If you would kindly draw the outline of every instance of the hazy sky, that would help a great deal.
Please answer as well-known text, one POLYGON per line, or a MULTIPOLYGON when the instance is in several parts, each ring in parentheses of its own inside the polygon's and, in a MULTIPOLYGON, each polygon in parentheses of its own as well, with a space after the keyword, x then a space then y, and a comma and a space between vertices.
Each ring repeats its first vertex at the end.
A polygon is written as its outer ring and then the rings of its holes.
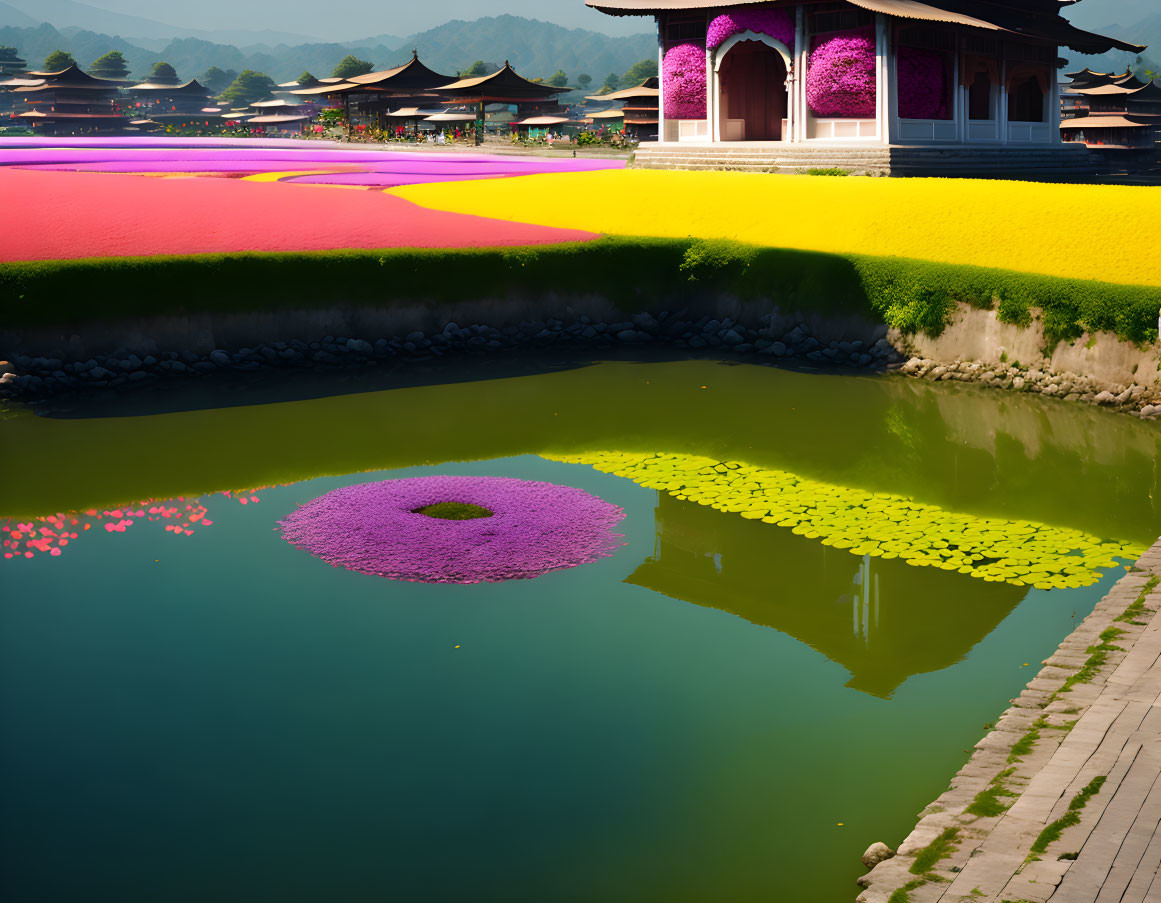
POLYGON ((196 4, 183 0, 82 0, 90 5, 116 12, 131 14, 189 28, 273 28, 315 36, 320 40, 353 39, 377 34, 408 35, 452 19, 474 19, 484 16, 507 13, 619 35, 652 31, 654 26, 650 17, 611 17, 587 8, 582 0, 429 0, 423 3, 412 0, 327 0, 323 2, 297 2, 285 0, 197 0, 196 4))

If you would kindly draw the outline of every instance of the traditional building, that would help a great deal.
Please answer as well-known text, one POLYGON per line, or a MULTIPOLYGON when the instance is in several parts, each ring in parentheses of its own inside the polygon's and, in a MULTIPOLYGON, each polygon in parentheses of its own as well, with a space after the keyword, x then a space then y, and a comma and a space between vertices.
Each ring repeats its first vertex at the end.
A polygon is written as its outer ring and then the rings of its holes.
POLYGON ((148 82, 132 86, 128 89, 130 112, 139 119, 146 119, 161 124, 177 126, 207 125, 218 122, 220 111, 212 105, 211 92, 194 78, 182 84, 171 84, 148 82))
POLYGON ((34 128, 55 134, 78 134, 115 131, 123 128, 130 122, 121 110, 119 84, 113 81, 97 78, 85 73, 74 65, 57 72, 29 72, 28 77, 34 84, 15 87, 12 91, 13 98, 20 109, 16 114, 16 118, 34 128))
POLYGON ((27 70, 27 63, 25 59, 18 56, 15 48, 0 47, 0 80, 5 80, 21 76, 27 70))
POLYGON ((636 140, 655 140, 658 135, 660 93, 658 77, 652 77, 636 86, 602 95, 593 95, 586 97, 586 101, 620 103, 620 108, 609 108, 591 113, 588 118, 596 122, 607 122, 622 121, 626 132, 636 140))
POLYGON ((476 108, 475 126, 476 144, 482 143, 486 121, 486 105, 491 104, 515 105, 522 120, 531 117, 557 117, 567 112, 557 101, 558 96, 568 90, 530 81, 518 75, 507 61, 501 69, 488 75, 458 80, 436 89, 435 93, 439 95, 445 105, 466 106, 476 108))
POLYGON ((759 0, 724 6, 707 0, 586 0, 588 5, 611 15, 650 15, 658 22, 660 83, 659 145, 715 145, 727 142, 775 142, 786 147, 856 145, 868 148, 929 148, 1007 146, 1061 149, 1056 74, 1060 46, 1091 55, 1117 49, 1140 53, 1141 46, 1079 30, 1059 15, 1060 0, 759 0))
POLYGON ((1120 75, 1097 73, 1086 69, 1068 74, 1072 81, 1061 89, 1061 131, 1063 140, 1101 149, 1147 151, 1149 157, 1161 147, 1161 87, 1155 82, 1143 82, 1127 71, 1120 75))

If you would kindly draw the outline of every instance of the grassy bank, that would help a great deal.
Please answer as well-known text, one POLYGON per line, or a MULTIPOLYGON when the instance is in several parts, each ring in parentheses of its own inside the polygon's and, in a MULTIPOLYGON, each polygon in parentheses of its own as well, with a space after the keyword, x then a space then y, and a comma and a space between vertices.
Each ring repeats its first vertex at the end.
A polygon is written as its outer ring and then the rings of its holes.
POLYGON ((86 323, 176 314, 256 312, 349 305, 374 307, 420 301, 437 304, 506 297, 537 298, 549 292, 602 295, 626 311, 675 309, 686 303, 724 295, 760 300, 788 311, 859 315, 911 332, 940 333, 958 300, 982 308, 997 307, 1001 321, 1025 325, 1035 307, 1041 310, 1049 340, 1073 339, 1085 331, 1110 331, 1129 342, 1153 340, 1161 289, 919 260, 762 247, 723 239, 611 237, 588 243, 488 249, 399 249, 34 261, 0 265, 0 322, 9 328, 82 327, 86 323))

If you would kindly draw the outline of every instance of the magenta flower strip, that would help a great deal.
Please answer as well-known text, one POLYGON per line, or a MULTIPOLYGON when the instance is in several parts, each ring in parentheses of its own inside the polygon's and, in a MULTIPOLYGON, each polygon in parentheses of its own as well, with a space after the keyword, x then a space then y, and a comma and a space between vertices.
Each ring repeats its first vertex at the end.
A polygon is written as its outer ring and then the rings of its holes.
POLYGON ((876 50, 874 33, 868 30, 860 30, 816 39, 814 47, 809 56, 806 83, 806 95, 809 107, 815 116, 827 118, 874 118, 876 110, 876 50))
POLYGON ((935 119, 944 120, 950 118, 945 89, 946 71, 944 56, 938 52, 904 46, 899 46, 897 54, 899 116, 904 119, 935 119))
POLYGON ((706 53, 704 46, 692 43, 681 43, 670 48, 663 57, 662 74, 664 105, 664 115, 666 119, 705 119, 707 110, 706 53))
POLYGON ((360 484, 337 489, 301 506, 279 522, 285 540, 328 563, 361 573, 414 582, 467 584, 533 578, 552 571, 579 566, 613 554, 624 538, 611 530, 624 516, 623 509, 575 487, 500 477, 431 476, 360 484), (470 520, 444 520, 414 513, 416 509, 442 502, 461 502, 491 509, 493 516, 470 520))
POLYGON ((769 36, 781 42, 793 53, 794 49, 795 27, 790 15, 783 9, 777 9, 746 7, 735 7, 722 12, 711 21, 707 33, 707 48, 716 49, 732 36, 748 31, 769 36))

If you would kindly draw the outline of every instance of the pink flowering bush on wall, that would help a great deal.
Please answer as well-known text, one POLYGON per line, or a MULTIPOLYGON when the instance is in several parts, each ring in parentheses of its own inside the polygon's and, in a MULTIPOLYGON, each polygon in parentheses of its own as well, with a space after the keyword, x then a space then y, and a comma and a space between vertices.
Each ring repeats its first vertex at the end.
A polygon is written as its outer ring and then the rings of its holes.
POLYGON ((683 43, 671 47, 664 55, 662 69, 662 91, 664 99, 664 115, 666 119, 702 119, 706 117, 707 102, 705 49, 697 44, 683 43))
POLYGON ((741 7, 727 10, 713 19, 709 26, 707 34, 707 48, 716 49, 732 36, 747 31, 767 35, 781 42, 793 53, 794 47, 795 26, 789 14, 783 9, 741 7))
POLYGON ((831 118, 873 118, 876 110, 876 59, 874 34, 869 29, 816 39, 809 57, 806 84, 806 97, 812 113, 817 116, 831 118))
POLYGON ((935 51, 902 46, 898 48, 897 59, 899 116, 905 119, 950 119, 945 87, 945 60, 943 55, 935 51))

